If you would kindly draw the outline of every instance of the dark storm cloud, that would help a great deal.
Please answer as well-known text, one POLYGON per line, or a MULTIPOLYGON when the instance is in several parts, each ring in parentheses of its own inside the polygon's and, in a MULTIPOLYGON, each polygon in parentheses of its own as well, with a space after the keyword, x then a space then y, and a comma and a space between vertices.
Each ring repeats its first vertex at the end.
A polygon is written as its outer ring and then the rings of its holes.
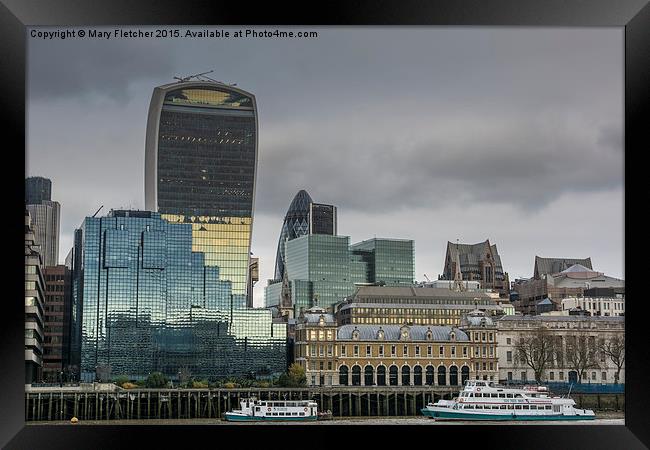
POLYGON ((114 44, 97 40, 78 40, 68 39, 51 42, 32 40, 29 47, 28 94, 30 101, 54 100, 60 98, 73 98, 82 99, 93 94, 123 102, 129 94, 129 86, 139 81, 159 77, 161 73, 172 73, 173 57, 165 52, 164 46, 148 43, 142 40, 124 41, 114 44))
POLYGON ((316 201, 339 206, 339 228, 362 240, 375 234, 416 239, 417 271, 439 272, 446 241, 461 238, 471 242, 493 239, 512 273, 529 275, 535 252, 546 256, 599 257, 593 264, 620 276, 622 246, 601 244, 603 232, 622 233, 620 225, 583 224, 573 232, 563 223, 564 240, 556 236, 557 217, 570 217, 587 196, 591 205, 622 213, 622 182, 623 178, 623 31, 618 29, 414 27, 332 27, 318 29, 318 39, 278 39, 74 40, 56 41, 28 40, 28 174, 51 177, 54 197, 62 203, 62 260, 71 242, 72 229, 104 203, 105 210, 125 206, 143 208, 144 139, 148 107, 153 87, 174 81, 172 77, 215 69, 211 76, 255 93, 259 112, 259 151, 253 252, 262 258, 261 279, 271 278, 278 235, 283 216, 297 191, 305 188, 316 201), (489 217, 491 210, 509 215, 507 222, 489 217), (465 221, 461 235, 456 220, 465 221), (541 247, 537 236, 547 236, 541 247), (427 217, 422 223, 412 217, 427 217))

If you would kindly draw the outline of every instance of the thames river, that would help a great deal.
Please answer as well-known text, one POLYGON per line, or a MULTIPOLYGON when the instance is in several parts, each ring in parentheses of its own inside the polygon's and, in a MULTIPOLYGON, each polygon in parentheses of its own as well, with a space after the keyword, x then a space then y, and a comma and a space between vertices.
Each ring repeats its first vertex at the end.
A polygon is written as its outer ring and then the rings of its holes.
POLYGON ((80 421, 76 424, 72 424, 68 421, 32 422, 27 422, 28 425, 65 425, 72 426, 95 425, 236 425, 240 426, 255 425, 264 426, 287 425, 293 426, 298 425, 434 425, 528 425, 624 425, 624 418, 623 413, 602 413, 601 417, 593 420, 575 421, 542 421, 538 422, 522 421, 498 421, 493 422, 467 421, 435 421, 426 417, 361 417, 339 418, 314 422, 274 422, 236 423, 215 419, 174 419, 128 420, 80 421))

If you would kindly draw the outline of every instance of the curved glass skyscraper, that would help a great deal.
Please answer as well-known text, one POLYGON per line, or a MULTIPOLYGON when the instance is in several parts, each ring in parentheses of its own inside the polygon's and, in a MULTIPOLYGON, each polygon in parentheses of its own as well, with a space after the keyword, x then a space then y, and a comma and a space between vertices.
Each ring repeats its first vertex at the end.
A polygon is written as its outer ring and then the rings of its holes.
POLYGON ((275 272, 274 276, 275 280, 281 280, 284 274, 285 267, 284 246, 284 242, 309 233, 309 226, 308 222, 309 216, 309 206, 312 200, 309 194, 304 190, 300 190, 293 199, 285 216, 280 235, 278 245, 276 256, 275 272))
POLYGON ((231 281, 235 306, 244 306, 247 290, 257 162, 258 123, 255 96, 250 93, 223 83, 197 80, 173 83, 155 88, 150 105, 146 137, 145 178, 145 199, 146 209, 159 212, 162 218, 172 222, 192 224, 192 250, 204 253, 206 266, 219 266, 220 279, 231 281))
POLYGON ((277 248, 274 280, 280 281, 284 275, 286 261, 285 256, 285 242, 307 234, 319 234, 336 235, 336 206, 313 203, 312 199, 308 193, 304 190, 300 190, 293 199, 285 216, 277 248))

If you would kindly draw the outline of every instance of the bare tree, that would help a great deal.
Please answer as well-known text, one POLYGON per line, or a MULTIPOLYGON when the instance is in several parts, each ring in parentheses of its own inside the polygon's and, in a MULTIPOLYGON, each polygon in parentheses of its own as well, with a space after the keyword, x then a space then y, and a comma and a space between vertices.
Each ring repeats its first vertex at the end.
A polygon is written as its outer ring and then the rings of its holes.
POLYGON ((602 342, 599 349, 606 357, 610 359, 617 369, 615 376, 615 383, 619 384, 620 372, 625 362, 625 342, 624 335, 615 335, 614 337, 602 342))
POLYGON ((582 374, 588 369, 600 367, 597 361, 597 349, 595 344, 587 341, 587 337, 583 335, 584 336, 570 336, 567 340, 566 358, 568 366, 577 372, 578 379, 578 383, 582 383, 582 374))
POLYGON ((542 381, 543 374, 546 369, 551 366, 555 353, 555 340, 552 335, 546 327, 540 326, 529 334, 521 338, 515 346, 515 350, 519 360, 532 369, 535 375, 535 379, 538 383, 542 381))
POLYGON ((106 382, 110 381, 112 369, 110 364, 101 364, 96 366, 96 378, 97 378, 99 382, 106 382))

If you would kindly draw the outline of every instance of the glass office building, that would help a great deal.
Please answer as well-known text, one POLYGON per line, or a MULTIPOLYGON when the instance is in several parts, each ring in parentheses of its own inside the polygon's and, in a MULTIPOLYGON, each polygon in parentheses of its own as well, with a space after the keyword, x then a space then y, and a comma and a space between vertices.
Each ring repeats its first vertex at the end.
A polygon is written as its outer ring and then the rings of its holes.
POLYGON ((163 218, 161 214, 147 211, 112 211, 107 217, 87 217, 75 235, 75 246, 70 259, 73 265, 72 300, 72 341, 78 343, 80 352, 71 351, 71 364, 80 366, 81 381, 105 380, 125 374, 133 379, 140 379, 157 370, 176 380, 181 371, 190 373, 192 377, 214 379, 235 376, 280 374, 286 367, 286 324, 272 323, 269 310, 243 308, 236 301, 234 284, 220 277, 220 267, 208 263, 206 254, 195 251, 193 223, 174 223, 163 218))
MULTIPOLYGON (((285 261, 287 278, 291 291, 291 298, 296 318, 301 310, 305 310, 317 303, 320 307, 333 309, 335 305, 354 293, 359 285, 412 286, 414 277, 414 241, 397 239, 373 239, 350 245, 348 236, 339 236, 307 234, 285 242, 285 261)), ((278 306, 280 299, 281 283, 271 283, 265 289, 265 303, 267 307, 278 306)))
POLYGON ((191 224, 193 251, 203 253, 206 266, 219 266, 219 279, 232 281, 233 302, 242 306, 246 305, 247 285, 249 281, 250 249, 252 228, 257 157, 257 114, 255 98, 252 94, 232 86, 218 82, 197 80, 173 83, 155 88, 150 105, 147 128, 145 166, 145 209, 161 213, 162 217, 172 222, 191 224))
POLYGON ((284 275, 286 263, 285 258, 285 242, 307 234, 313 234, 336 235, 337 215, 337 211, 336 206, 314 203, 310 195, 304 190, 300 190, 293 199, 285 216, 280 235, 277 248, 274 280, 279 283, 284 275))
POLYGON ((361 263, 357 265, 356 277, 360 278, 364 275, 368 277, 367 282, 389 286, 409 286, 414 284, 414 240, 391 239, 373 238, 354 244, 350 248, 351 252, 355 259, 361 263))

